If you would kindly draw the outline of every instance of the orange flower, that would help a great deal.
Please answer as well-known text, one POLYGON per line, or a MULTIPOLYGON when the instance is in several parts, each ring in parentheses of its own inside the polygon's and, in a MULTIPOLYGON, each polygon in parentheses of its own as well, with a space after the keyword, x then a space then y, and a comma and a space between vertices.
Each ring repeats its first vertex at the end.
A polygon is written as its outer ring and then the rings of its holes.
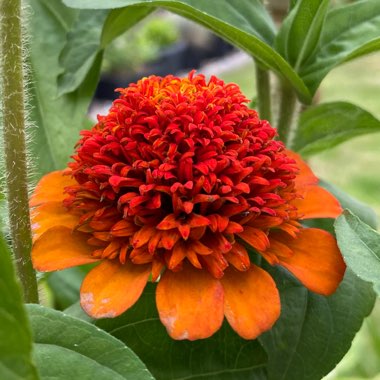
POLYGON ((83 131, 71 163, 66 170, 50 173, 41 179, 32 197, 34 240, 32 257, 35 268, 41 271, 52 271, 88 263, 100 262, 84 279, 80 292, 82 308, 93 318, 115 317, 129 308, 138 300, 148 280, 157 281, 156 302, 161 321, 174 339, 200 339, 209 337, 219 329, 225 316, 234 330, 243 338, 253 339, 273 326, 280 314, 280 299, 275 283, 268 273, 251 262, 252 255, 259 254, 272 265, 281 265, 291 272, 309 289, 319 294, 328 295, 334 292, 342 279, 345 267, 333 236, 324 230, 302 227, 300 221, 307 218, 336 217, 342 209, 334 197, 318 185, 318 180, 297 154, 285 150, 281 142, 274 140, 276 132, 267 122, 259 119, 257 113, 246 106, 247 101, 236 84, 226 84, 214 76, 206 83, 204 76, 192 73, 185 79, 168 76, 164 78, 152 76, 119 91, 121 95, 113 104, 107 116, 98 116, 98 123, 89 131, 83 131))

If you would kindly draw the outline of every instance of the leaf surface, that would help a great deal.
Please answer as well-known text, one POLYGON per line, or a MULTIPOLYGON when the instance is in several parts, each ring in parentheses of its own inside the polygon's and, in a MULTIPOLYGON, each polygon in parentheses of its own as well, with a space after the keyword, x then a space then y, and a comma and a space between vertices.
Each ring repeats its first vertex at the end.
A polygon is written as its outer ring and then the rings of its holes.
POLYGON ((347 210, 335 221, 335 229, 339 247, 344 257, 346 263, 353 272, 363 280, 373 283, 375 291, 380 295, 380 234, 347 210))
POLYGON ((97 10, 81 10, 75 23, 67 35, 67 41, 60 56, 60 61, 63 71, 58 78, 58 95, 70 94, 81 86, 97 61, 98 57, 102 56, 104 48, 115 38, 133 26, 150 13, 153 9, 149 7, 131 7, 123 10, 109 10, 105 9, 97 10))
POLYGON ((315 51, 298 71, 313 95, 327 73, 337 66, 352 59, 380 49, 380 2, 377 0, 364 0, 337 8, 335 8, 328 12, 318 45, 315 51))
POLYGON ((47 282, 54 295, 55 305, 60 309, 65 309, 79 300, 79 296, 80 286, 86 273, 81 267, 74 267, 67 269, 53 272, 48 274, 47 282))
POLYGON ((266 355, 257 340, 251 341, 243 340, 225 324, 215 335, 208 339, 193 341, 176 341, 170 338, 159 319, 155 304, 155 285, 149 283, 142 296, 132 308, 118 318, 99 320, 96 324, 127 344, 142 359, 149 369, 158 380, 199 380, 203 379, 212 380, 244 380, 248 378, 257 380, 264 379, 264 368, 266 361, 266 355))
POLYGON ((27 305, 34 337, 35 347, 35 359, 40 372, 42 380, 46 379, 69 380, 75 379, 88 380, 123 380, 127 379, 134 380, 152 380, 153 378, 139 358, 127 347, 121 342, 105 332, 86 322, 66 315, 61 312, 37 305, 27 305))
POLYGON ((13 380, 38 380, 37 372, 31 357, 32 347, 32 337, 26 313, 23 306, 23 302, 20 288, 17 282, 9 250, 1 236, 0 237, 0 337, 0 379, 13 380))
POLYGON ((297 133, 294 139, 292 148, 306 156, 314 154, 333 147, 354 137, 369 133, 380 132, 380 120, 376 119, 373 115, 356 105, 346 102, 332 102, 330 103, 323 103, 312 107, 301 113, 298 126, 297 133))
POLYGON ((33 151, 33 156, 37 158, 36 174, 40 175, 52 170, 65 168, 75 144, 79 137, 79 131, 84 128, 86 121, 86 115, 88 107, 97 83, 97 78, 100 67, 100 61, 99 56, 88 73, 82 86, 73 93, 63 97, 58 97, 57 78, 62 69, 59 64, 59 55, 66 41, 66 35, 78 15, 78 11, 66 7, 58 0, 29 0, 32 11, 31 19, 29 24, 30 46, 31 85, 29 92, 30 96, 31 112, 30 119, 35 126, 31 147, 33 151))
POLYGON ((276 48, 297 71, 301 65, 314 51, 319 41, 322 28, 328 8, 329 0, 300 0, 295 5, 282 24, 276 39, 276 48))
POLYGON ((319 380, 331 371, 347 352, 356 333, 362 325, 363 320, 372 310, 375 298, 369 284, 361 280, 348 269, 344 279, 336 293, 328 297, 321 296, 308 291, 293 277, 280 268, 269 270, 276 280, 280 291, 282 308, 280 319, 270 331, 262 335, 259 339, 268 353, 269 357, 268 366, 268 380, 319 380))
POLYGON ((83 82, 94 64, 97 56, 101 53, 99 47, 99 43, 102 29, 98 27, 105 22, 109 12, 108 10, 81 10, 74 24, 67 34, 67 41, 60 55, 59 60, 60 65, 64 68, 64 72, 58 76, 58 96, 75 91, 83 82))

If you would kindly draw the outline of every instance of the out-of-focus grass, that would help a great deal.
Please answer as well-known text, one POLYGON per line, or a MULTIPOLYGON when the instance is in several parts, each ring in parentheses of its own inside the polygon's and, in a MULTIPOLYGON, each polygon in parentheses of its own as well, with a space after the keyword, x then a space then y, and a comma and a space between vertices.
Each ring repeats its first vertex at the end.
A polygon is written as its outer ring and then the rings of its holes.
MULTIPOLYGON (((309 162, 318 176, 336 185, 355 197, 371 205, 380 218, 380 132, 353 139, 336 147, 311 158, 309 162)), ((327 102, 341 100, 350 102, 360 106, 380 119, 380 53, 376 53, 346 64, 332 71, 322 83, 320 90, 320 102, 327 102)), ((380 300, 377 304, 370 317, 366 319, 362 328, 356 337, 349 352, 338 366, 325 380, 380 380, 380 300)), ((224 80, 239 84, 243 92, 250 98, 255 95, 254 72, 253 64, 221 75, 224 80)))

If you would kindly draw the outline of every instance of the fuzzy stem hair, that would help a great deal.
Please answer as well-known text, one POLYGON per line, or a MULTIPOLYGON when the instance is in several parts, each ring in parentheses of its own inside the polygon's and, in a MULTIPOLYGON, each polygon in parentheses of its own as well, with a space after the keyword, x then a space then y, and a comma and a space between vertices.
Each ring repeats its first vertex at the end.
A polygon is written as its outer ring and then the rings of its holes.
POLYGON ((0 64, 0 78, 2 98, 2 121, 4 156, 5 182, 5 191, 7 200, 10 235, 17 272, 22 285, 25 302, 38 303, 38 294, 36 276, 31 261, 30 255, 32 242, 28 198, 28 170, 26 140, 26 101, 23 62, 23 44, 22 31, 21 0, 0 0, 0 13, 1 17, 0 28, 0 49, 1 53, 0 64))

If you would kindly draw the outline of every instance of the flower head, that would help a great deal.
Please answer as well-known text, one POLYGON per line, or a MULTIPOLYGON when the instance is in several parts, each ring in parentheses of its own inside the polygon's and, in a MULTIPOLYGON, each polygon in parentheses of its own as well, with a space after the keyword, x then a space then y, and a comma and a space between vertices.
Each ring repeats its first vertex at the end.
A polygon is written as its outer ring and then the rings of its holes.
POLYGON ((35 238, 32 256, 35 268, 44 272, 87 263, 100 262, 85 278, 81 288, 81 305, 88 314, 96 318, 117 316, 133 305, 139 298, 148 280, 157 281, 156 302, 161 321, 174 339, 197 339, 209 337, 219 329, 225 316, 232 327, 242 338, 253 339, 273 326, 280 313, 280 299, 275 283, 268 273, 251 262, 252 255, 260 254, 270 265, 280 265, 291 271, 309 290, 326 295, 333 293, 342 279, 345 267, 333 236, 320 229, 302 227, 300 221, 307 218, 336 217, 342 211, 336 199, 318 185, 318 180, 298 155, 286 150, 283 144, 275 139, 276 131, 246 105, 247 101, 236 84, 227 84, 213 76, 207 83, 204 76, 192 73, 186 78, 152 76, 119 90, 121 96, 113 103, 107 116, 98 116, 98 122, 90 131, 83 131, 67 170, 50 173, 41 179, 31 200, 35 238))

